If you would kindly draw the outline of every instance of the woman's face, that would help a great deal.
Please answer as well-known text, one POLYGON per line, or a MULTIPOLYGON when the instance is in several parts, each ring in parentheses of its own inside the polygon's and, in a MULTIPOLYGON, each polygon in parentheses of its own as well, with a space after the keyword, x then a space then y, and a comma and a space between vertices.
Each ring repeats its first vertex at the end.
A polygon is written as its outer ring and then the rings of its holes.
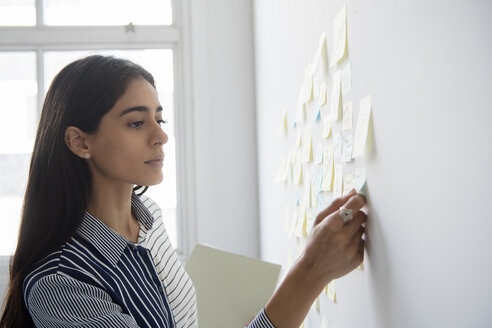
POLYGON ((168 141, 168 135, 161 129, 162 119, 162 108, 159 102, 156 90, 148 81, 139 77, 131 80, 124 95, 119 99, 111 110, 102 118, 97 132, 88 136, 91 158, 88 163, 91 170, 94 183, 126 184, 148 186, 160 183, 163 179, 162 168, 164 158, 163 145, 168 141))

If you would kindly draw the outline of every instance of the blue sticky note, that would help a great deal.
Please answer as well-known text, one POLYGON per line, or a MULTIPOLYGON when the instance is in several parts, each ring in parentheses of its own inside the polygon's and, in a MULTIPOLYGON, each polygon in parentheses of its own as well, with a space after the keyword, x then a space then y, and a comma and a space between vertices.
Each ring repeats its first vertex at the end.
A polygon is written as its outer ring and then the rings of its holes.
POLYGON ((321 108, 319 107, 317 107, 316 110, 314 117, 314 121, 316 121, 316 122, 320 120, 320 112, 321 108))

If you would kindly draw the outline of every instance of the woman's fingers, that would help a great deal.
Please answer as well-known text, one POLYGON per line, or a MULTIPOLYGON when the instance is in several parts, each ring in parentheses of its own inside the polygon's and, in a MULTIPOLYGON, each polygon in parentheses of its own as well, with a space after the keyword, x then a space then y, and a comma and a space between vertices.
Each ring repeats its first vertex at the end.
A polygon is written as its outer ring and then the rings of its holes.
POLYGON ((348 194, 342 197, 338 198, 337 198, 326 208, 318 214, 315 221, 315 225, 321 222, 325 218, 331 214, 336 211, 347 202, 350 198, 356 194, 356 193, 355 189, 352 189, 348 194))
POLYGON ((342 228, 349 237, 353 236, 354 234, 362 225, 367 219, 367 215, 363 212, 359 210, 353 215, 353 219, 345 223, 342 228))

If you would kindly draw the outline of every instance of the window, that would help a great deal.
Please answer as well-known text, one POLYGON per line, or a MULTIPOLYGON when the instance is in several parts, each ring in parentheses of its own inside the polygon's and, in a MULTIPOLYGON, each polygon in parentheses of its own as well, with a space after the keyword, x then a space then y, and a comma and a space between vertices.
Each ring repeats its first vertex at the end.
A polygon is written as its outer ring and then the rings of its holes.
MULTIPOLYGON (((164 127, 170 138, 165 146, 164 183, 148 189, 147 194, 161 206, 165 223, 172 242, 181 252, 189 244, 185 221, 176 219, 178 215, 184 215, 190 205, 186 200, 186 185, 180 189, 182 197, 177 194, 177 181, 187 173, 176 170, 176 144, 181 142, 185 133, 180 129, 181 136, 176 137, 175 121, 186 113, 183 92, 178 90, 184 85, 183 52, 179 17, 172 14, 180 11, 181 1, 161 0, 144 0, 140 1, 120 0, 0 0, 0 112, 4 120, 0 135, 0 207, 2 211, 2 228, 0 232, 0 256, 12 254, 15 248, 23 198, 32 148, 44 96, 55 74, 68 63, 90 54, 110 54, 129 59, 140 64, 154 75, 160 100, 164 110, 164 117, 170 122, 164 127), (177 207, 179 197, 183 208, 177 207)), ((185 153, 183 149, 180 160, 185 161, 185 153)))

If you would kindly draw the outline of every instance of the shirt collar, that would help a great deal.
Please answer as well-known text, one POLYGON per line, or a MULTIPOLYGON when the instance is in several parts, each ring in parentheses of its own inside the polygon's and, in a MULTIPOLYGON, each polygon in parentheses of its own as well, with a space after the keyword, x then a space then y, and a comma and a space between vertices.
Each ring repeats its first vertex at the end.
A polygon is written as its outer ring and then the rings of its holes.
MULTIPOLYGON (((114 231, 97 218, 85 211, 81 222, 76 232, 90 243, 114 266, 117 264, 126 247, 130 244, 133 244, 114 231)), ((132 192, 131 205, 132 211, 140 225, 144 227, 147 231, 151 229, 153 224, 153 217, 137 195, 132 192)))

